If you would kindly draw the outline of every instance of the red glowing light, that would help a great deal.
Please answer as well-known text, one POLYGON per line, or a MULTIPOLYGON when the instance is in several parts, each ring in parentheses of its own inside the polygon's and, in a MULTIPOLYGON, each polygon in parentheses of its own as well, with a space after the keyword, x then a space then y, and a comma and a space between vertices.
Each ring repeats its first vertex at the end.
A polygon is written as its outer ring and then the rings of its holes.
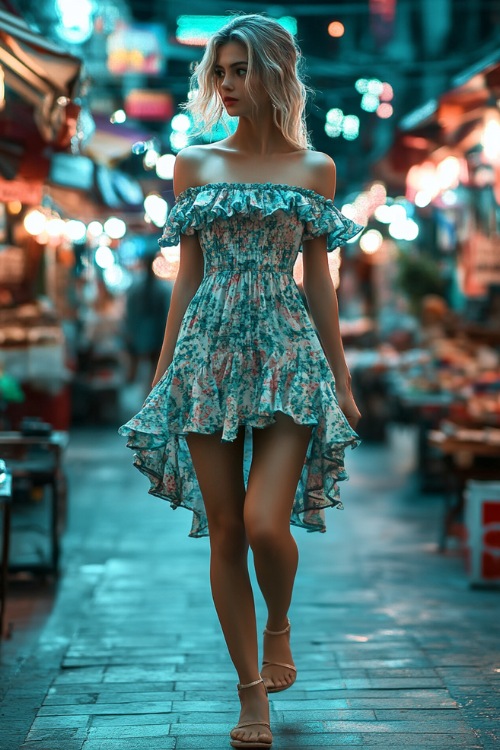
POLYGON ((387 103, 381 103, 377 109, 376 113, 380 118, 386 119, 392 116, 393 112, 393 108, 391 104, 387 103))

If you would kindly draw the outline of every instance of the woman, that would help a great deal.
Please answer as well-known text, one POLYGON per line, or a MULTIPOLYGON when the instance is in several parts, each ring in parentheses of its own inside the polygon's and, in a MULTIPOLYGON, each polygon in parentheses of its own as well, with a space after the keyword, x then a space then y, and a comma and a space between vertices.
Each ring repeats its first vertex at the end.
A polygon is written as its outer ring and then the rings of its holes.
POLYGON ((239 120, 235 133, 217 143, 187 147, 177 155, 174 178, 175 203, 159 244, 181 244, 180 265, 172 296, 163 345, 151 393, 139 414, 120 429, 136 452, 135 465, 151 478, 151 493, 193 510, 192 536, 210 535, 212 595, 229 652, 239 678, 240 722, 230 733, 233 747, 270 747, 272 738, 269 721, 268 693, 286 690, 297 676, 289 644, 290 624, 287 617, 298 560, 297 546, 290 532, 290 524, 324 532, 324 507, 341 507, 337 482, 346 478, 343 461, 345 446, 359 443, 354 428, 360 416, 354 400, 339 331, 337 299, 328 268, 327 253, 362 229, 334 209, 335 166, 331 158, 310 148, 304 120, 305 88, 296 71, 300 55, 292 36, 276 22, 259 14, 233 16, 210 40, 192 79, 193 96, 185 106, 207 130, 226 112, 239 120), (268 608, 262 668, 259 673, 255 610, 247 563, 248 545, 252 548, 257 578, 268 608), (298 251, 303 249, 304 289, 321 343, 309 319, 292 274, 298 251), (244 474, 244 457, 250 449, 252 457, 248 478, 244 474))

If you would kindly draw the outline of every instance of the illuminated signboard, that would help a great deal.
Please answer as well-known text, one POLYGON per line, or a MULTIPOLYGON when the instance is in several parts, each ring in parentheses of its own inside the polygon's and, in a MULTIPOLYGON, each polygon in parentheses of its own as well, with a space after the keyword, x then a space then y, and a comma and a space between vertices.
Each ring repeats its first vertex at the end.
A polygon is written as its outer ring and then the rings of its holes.
POLYGON ((159 24, 149 24, 120 25, 108 38, 107 46, 108 60, 108 68, 112 74, 123 75, 129 73, 141 73, 149 75, 157 75, 163 73, 164 65, 165 33, 164 27, 159 24))
MULTIPOLYGON (((178 17, 177 24, 176 38, 178 42, 189 45, 204 46, 207 42, 209 37, 223 26, 230 20, 228 16, 204 15, 183 15, 178 17)), ((290 16, 282 16, 284 17, 274 19, 293 35, 297 34, 297 22, 295 18, 290 16)))

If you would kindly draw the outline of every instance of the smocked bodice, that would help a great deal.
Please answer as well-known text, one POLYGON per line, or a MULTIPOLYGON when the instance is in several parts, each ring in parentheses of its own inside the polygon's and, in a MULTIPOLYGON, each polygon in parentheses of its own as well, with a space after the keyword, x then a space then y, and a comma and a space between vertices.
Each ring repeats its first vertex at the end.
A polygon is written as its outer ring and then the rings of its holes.
POLYGON ((181 234, 192 235, 196 230, 205 258, 205 275, 226 271, 245 271, 291 273, 303 240, 326 234, 329 252, 357 234, 363 228, 346 217, 333 205, 333 201, 309 189, 290 185, 270 183, 210 183, 203 186, 188 188, 180 194, 170 212, 159 245, 166 246, 178 244, 181 234))

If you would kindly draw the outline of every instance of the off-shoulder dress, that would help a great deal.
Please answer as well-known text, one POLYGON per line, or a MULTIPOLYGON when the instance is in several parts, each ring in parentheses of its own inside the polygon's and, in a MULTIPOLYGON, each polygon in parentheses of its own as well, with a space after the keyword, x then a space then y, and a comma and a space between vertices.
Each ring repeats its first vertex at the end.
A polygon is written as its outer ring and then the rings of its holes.
POLYGON ((182 506, 193 512, 190 537, 208 536, 207 519, 202 496, 185 437, 187 432, 210 433, 221 431, 221 441, 234 441, 241 425, 245 425, 244 478, 247 483, 252 451, 251 430, 263 428, 275 422, 275 412, 283 412, 299 424, 313 425, 312 431, 289 522, 310 531, 325 531, 324 508, 342 508, 338 483, 348 478, 344 466, 344 448, 357 446, 359 438, 346 419, 337 402, 334 377, 293 277, 293 268, 303 241, 325 234, 328 253, 359 233, 363 228, 342 214, 330 200, 310 189, 285 184, 265 183, 219 183, 189 188, 179 194, 169 214, 159 245, 168 246, 178 245, 181 234, 191 235, 197 231, 204 258, 204 276, 183 317, 171 364, 146 399, 140 411, 118 430, 134 453, 134 465, 150 479, 149 493, 169 501, 173 509, 182 506))

